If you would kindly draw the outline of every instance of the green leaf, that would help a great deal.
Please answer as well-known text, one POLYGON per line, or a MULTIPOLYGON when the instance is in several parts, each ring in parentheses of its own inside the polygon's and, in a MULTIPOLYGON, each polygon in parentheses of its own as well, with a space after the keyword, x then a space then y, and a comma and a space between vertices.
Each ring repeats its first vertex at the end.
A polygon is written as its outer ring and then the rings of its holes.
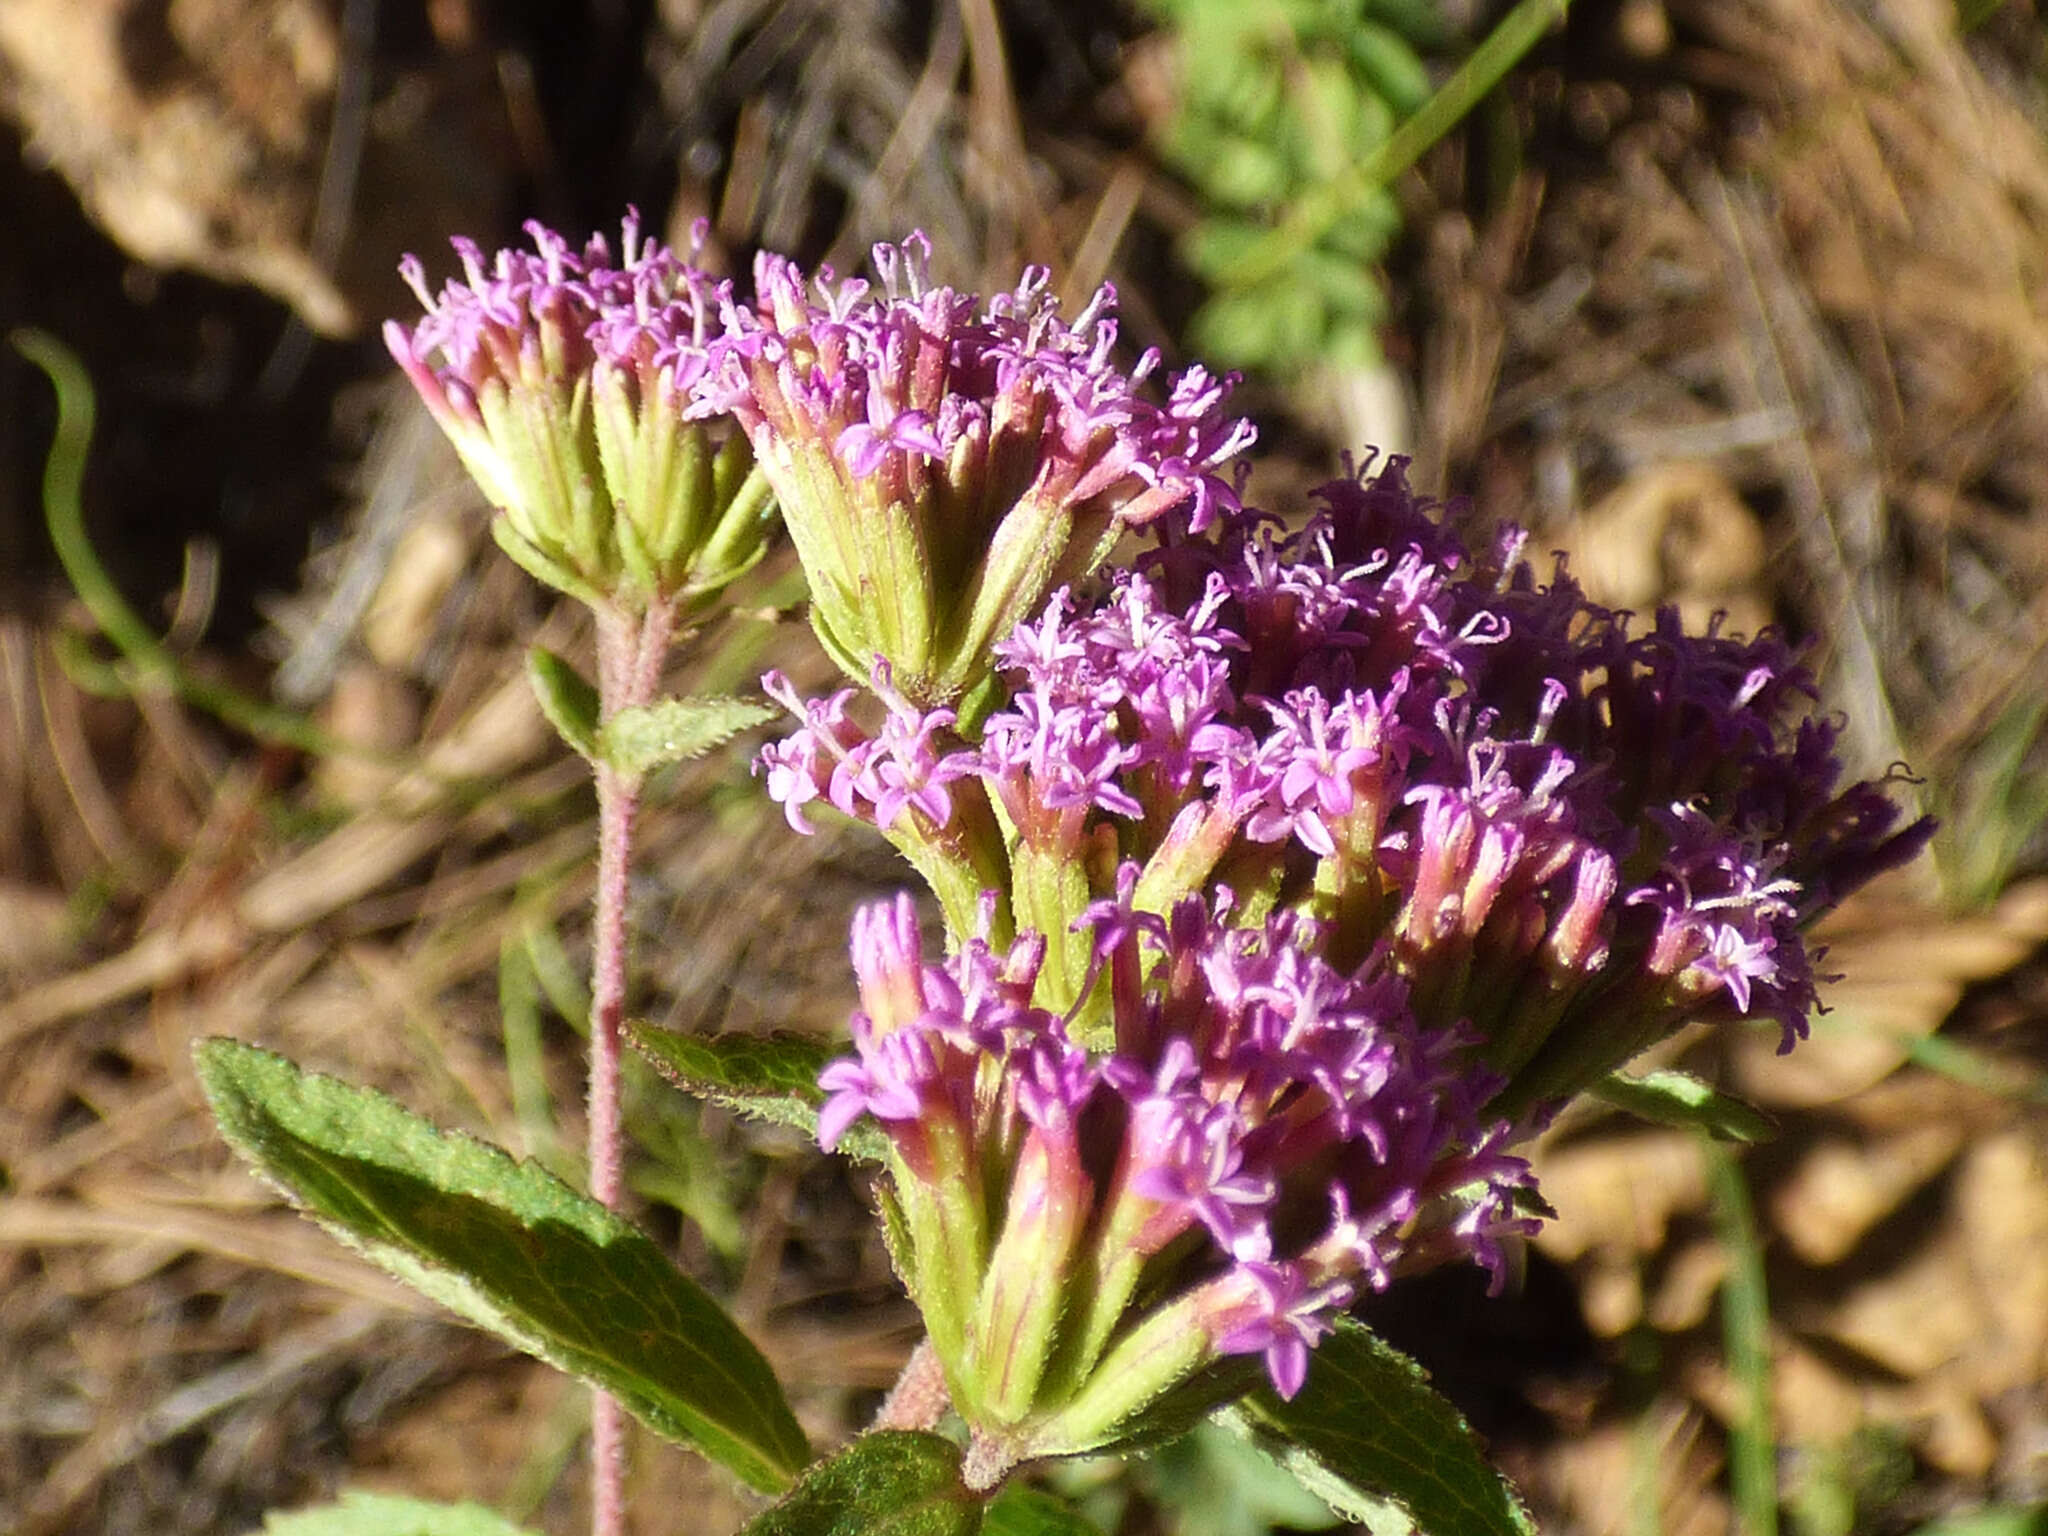
POLYGON ((742 731, 775 718, 778 710, 762 701, 723 696, 700 698, 671 698, 620 710, 598 729, 596 755, 619 772, 636 775, 699 756, 742 731))
POLYGON ((1912 1536, 2048 1536, 2048 1506, 1989 1506, 1981 1509, 1950 1516, 1916 1529, 1912 1536))
POLYGON ((1743 1100, 1722 1093, 1687 1073, 1659 1069, 1634 1078, 1617 1072, 1591 1087, 1591 1094, 1607 1104, 1651 1123, 1705 1131, 1718 1140, 1751 1143, 1772 1139, 1776 1132, 1775 1122, 1763 1112, 1743 1100))
POLYGON ((271 1512, 264 1517, 263 1536, 531 1536, 530 1532, 486 1507, 473 1503, 449 1504, 358 1490, 344 1491, 338 1503, 287 1512, 271 1512))
POLYGON ((1396 30, 1360 19, 1345 40, 1351 63, 1373 90, 1403 117, 1414 114, 1427 100, 1432 86, 1427 69, 1408 41, 1396 30))
POLYGON ((1413 1531, 1435 1536, 1535 1536, 1535 1525, 1509 1484, 1487 1463, 1479 1440, 1452 1405, 1430 1386, 1426 1371, 1348 1317, 1316 1348, 1306 1384, 1292 1401, 1283 1401, 1267 1387, 1224 1412, 1223 1422, 1250 1435, 1340 1515, 1365 1525, 1377 1536, 1413 1531))
POLYGON ((981 1529, 984 1536, 1100 1536, 1098 1528, 1061 1500, 1042 1491, 1011 1483, 986 1508, 981 1529))
MULTIPOLYGON (((687 1035, 629 1020, 625 1036, 669 1082, 685 1092, 760 1119, 792 1126, 815 1138, 818 1110, 825 1098, 817 1079, 825 1065, 845 1050, 817 1036, 784 1031, 762 1035, 733 1032, 709 1037, 687 1035)), ((861 1121, 849 1128, 836 1149, 863 1160, 885 1161, 889 1150, 886 1135, 871 1122, 861 1121)))
POLYGON ((957 1447, 939 1436, 920 1432, 878 1431, 864 1435, 843 1452, 811 1468, 788 1495, 745 1527, 742 1536, 975 1536, 982 1526, 982 1498, 966 1489, 960 1478, 961 1455, 957 1447))
POLYGON ((537 644, 527 651, 528 678, 545 717, 569 746, 588 760, 597 754, 600 706, 598 691, 565 658, 537 644))
POLYGON ((808 1446, 766 1361, 729 1316, 638 1229, 533 1164, 466 1136, 440 1131, 380 1093, 302 1071, 284 1057, 218 1037, 195 1047, 198 1074, 226 1139, 329 1230, 377 1263, 462 1316, 560 1368, 604 1388, 658 1433, 692 1444, 758 1489, 780 1491, 809 1459, 808 1446))

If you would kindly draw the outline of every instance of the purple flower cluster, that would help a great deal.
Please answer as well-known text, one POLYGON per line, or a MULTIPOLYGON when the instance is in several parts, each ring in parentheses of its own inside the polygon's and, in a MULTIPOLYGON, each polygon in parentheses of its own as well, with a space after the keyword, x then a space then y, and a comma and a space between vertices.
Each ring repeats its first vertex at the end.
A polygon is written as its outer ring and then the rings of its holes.
MULTIPOLYGON (((1375 473, 1322 487, 1315 516, 1294 533, 1256 512, 1221 520, 1202 535, 1176 535, 1085 603, 1066 591, 996 648, 1009 698, 965 741, 948 718, 929 731, 894 715, 887 746, 843 724, 832 753, 890 757, 898 773, 945 787, 895 832, 955 838, 983 802, 1002 829, 1009 919, 1046 936, 1055 954, 1041 999, 1098 1020, 1101 999, 1083 996, 1089 952, 1061 937, 1125 861, 1138 865, 1137 907, 1162 914, 1203 889, 1232 889, 1248 921, 1297 910, 1321 922, 1325 955, 1342 970, 1383 950, 1431 1030, 1466 1029, 1470 1053, 1502 1079, 1496 1106, 1516 1118, 1568 1097, 1688 1020, 1749 1015, 1777 1020, 1788 1049, 1818 1002, 1802 925, 1873 873, 1914 853, 1929 828, 1905 828, 1880 783, 1840 787, 1834 722, 1810 717, 1813 681, 1780 638, 1684 634, 1668 611, 1646 629, 1588 600, 1561 567, 1539 580, 1512 532, 1474 555, 1436 511, 1410 495, 1395 459, 1375 473)), ((822 749, 809 728, 772 752, 783 765, 822 749)), ((770 785, 790 805, 809 781, 789 772, 770 785)), ((869 816, 880 799, 833 795, 841 810, 869 816)))
POLYGON ((1841 786, 1835 722, 1812 716, 1814 681, 1778 636, 1686 635, 1670 611, 1645 624, 1591 602, 1561 566, 1539 574, 1512 530, 1477 546, 1408 488, 1401 459, 1324 486, 1300 527, 1243 506, 1231 466, 1254 432, 1226 410, 1231 383, 1195 368, 1153 387, 1154 355, 1120 367, 1111 290, 1063 321, 1042 268, 988 302, 930 281, 923 238, 875 249, 876 284, 761 256, 749 300, 650 242, 627 220, 620 259, 531 226, 534 252, 460 250, 465 276, 433 296, 416 261, 404 268, 427 313, 386 342, 503 516, 496 533, 527 569, 607 613, 662 614, 731 580, 762 552, 772 491, 805 568, 817 634, 856 686, 808 703, 772 673, 767 688, 801 723, 757 763, 797 831, 821 804, 882 829, 938 894, 955 950, 928 963, 908 897, 857 919, 855 1055, 826 1069, 820 1136, 830 1146, 862 1115, 888 1132, 892 1242, 988 1477, 1018 1459, 1117 1443, 1161 1397, 1235 1357, 1260 1357, 1276 1389, 1292 1395, 1333 1316, 1400 1268, 1465 1254, 1495 1268, 1529 1174, 1505 1149, 1515 1136, 1688 1020, 1774 1019, 1789 1049, 1819 1002, 1804 926, 1925 840, 1876 782, 1841 786), (1129 568, 1095 574, 1131 528, 1154 542, 1129 568))
POLYGON ((802 701, 784 675, 772 671, 763 677, 764 692, 804 721, 804 729, 762 749, 757 760, 771 797, 783 806, 792 829, 809 835, 813 830, 803 811, 807 805, 822 798, 847 816, 869 822, 886 832, 896 827, 906 811, 916 811, 924 826, 944 829, 953 819, 953 800, 947 785, 974 772, 974 757, 954 751, 940 756, 940 738, 958 722, 953 709, 917 710, 894 689, 889 664, 878 661, 869 686, 886 710, 879 732, 869 735, 848 716, 856 691, 848 687, 820 700, 802 701))
POLYGON ((579 255, 562 236, 533 221, 525 226, 535 250, 501 249, 489 262, 473 241, 459 237, 452 242, 463 267, 463 280, 446 283, 437 298, 427 284, 422 262, 410 254, 400 263, 401 274, 426 313, 410 330, 393 320, 383 328, 387 347, 426 399, 475 416, 480 396, 498 381, 540 378, 572 380, 588 374, 598 362, 633 375, 652 393, 659 386, 680 406, 708 367, 707 343, 718 333, 717 293, 713 280, 660 243, 642 240, 637 215, 629 213, 622 227, 621 254, 615 263, 604 236, 594 236, 579 255))
POLYGON ((464 274, 433 295, 419 260, 408 255, 400 269, 426 312, 411 328, 387 321, 384 341, 489 499, 505 514, 495 530, 510 554, 542 580, 591 602, 667 599, 722 587, 760 555, 768 525, 766 487, 750 479, 751 457, 742 434, 685 420, 706 415, 696 399, 713 368, 721 314, 721 286, 674 252, 641 236, 636 215, 628 214, 616 262, 601 235, 577 252, 562 237, 534 222, 527 226, 535 250, 500 250, 489 262, 471 241, 454 241, 464 274))
POLYGON ((386 324, 386 343, 503 518, 495 527, 509 552, 538 577, 589 601, 702 592, 732 579, 760 550, 770 490, 806 569, 814 624, 827 649, 857 683, 883 658, 899 691, 923 709, 956 703, 989 674, 992 647, 1060 586, 1087 579, 1127 527, 1165 524, 1199 530, 1238 512, 1236 481, 1225 469, 1254 439, 1250 424, 1225 409, 1233 381, 1194 367, 1153 387, 1156 354, 1119 365, 1113 291, 1105 285, 1080 316, 1062 320, 1044 268, 1029 268, 1016 288, 987 301, 930 281, 924 237, 874 249, 875 284, 821 270, 813 281, 783 256, 760 255, 750 298, 642 235, 629 216, 618 260, 601 237, 578 251, 549 229, 528 225, 534 249, 485 253, 458 239, 463 276, 433 293, 416 258, 401 265, 425 312, 414 325, 386 324))
POLYGON ((752 439, 812 583, 813 615, 822 637, 852 677, 864 681, 876 654, 892 663, 897 688, 922 706, 955 701, 987 673, 991 645, 1038 608, 1053 587, 1082 579, 1101 562, 1123 527, 1153 523, 1171 511, 1196 530, 1237 509, 1236 491, 1221 467, 1251 443, 1252 428, 1224 411, 1230 383, 1194 368, 1169 381, 1161 404, 1141 388, 1157 364, 1149 352, 1127 373, 1114 360, 1113 292, 1106 286, 1073 322, 1061 320, 1045 268, 1030 268, 1016 289, 987 301, 929 281, 927 242, 919 235, 873 252, 879 287, 822 270, 814 282, 782 256, 760 256, 751 305, 726 296, 715 374, 695 408, 732 413, 752 439))
POLYGON ((1528 1169, 1503 1151, 1509 1127, 1480 1121, 1491 1082, 1459 1062, 1456 1035, 1427 1036, 1408 1009, 1405 985, 1377 961, 1343 975, 1318 957, 1314 922, 1286 912, 1246 925, 1227 898, 1186 897, 1164 916, 1133 909, 1136 867, 1125 869, 1117 896, 1094 904, 1083 919, 1113 1012, 1113 1046, 1093 1055, 1072 1039, 1065 1020, 1033 1000, 1047 946, 1031 934, 1000 950, 977 938, 940 964, 926 961, 909 897, 862 911, 852 944, 863 1007, 852 1019, 856 1054, 827 1068, 819 1137, 829 1147, 864 1113, 884 1125, 895 1153, 894 1186, 917 1254, 914 1284, 959 1406, 976 1427, 1020 1426, 1039 1454, 1112 1432, 1118 1413, 1218 1356, 1261 1355, 1276 1389, 1290 1396, 1301 1387, 1310 1348, 1362 1289, 1383 1287, 1408 1256, 1471 1252, 1498 1268, 1500 1233, 1523 1226, 1509 1205, 1528 1169))
POLYGON ((1150 351, 1127 373, 1112 359, 1117 333, 1113 289, 1106 284, 1071 324, 1060 319, 1046 267, 1029 267, 1016 288, 987 302, 929 280, 930 244, 915 233, 900 246, 878 245, 872 254, 880 287, 822 269, 813 282, 789 259, 765 252, 756 260, 754 304, 726 306, 728 393, 716 400, 765 445, 822 444, 851 481, 876 482, 889 500, 913 501, 939 490, 931 484, 961 452, 976 455, 1001 484, 979 480, 980 505, 960 509, 985 516, 1031 494, 1077 507, 1114 493, 1124 521, 1141 524, 1191 499, 1190 524, 1198 530, 1237 503, 1233 487, 1215 469, 1252 442, 1250 423, 1220 414, 1229 386, 1197 366, 1173 379, 1165 405, 1150 403, 1137 388, 1159 365, 1150 351))

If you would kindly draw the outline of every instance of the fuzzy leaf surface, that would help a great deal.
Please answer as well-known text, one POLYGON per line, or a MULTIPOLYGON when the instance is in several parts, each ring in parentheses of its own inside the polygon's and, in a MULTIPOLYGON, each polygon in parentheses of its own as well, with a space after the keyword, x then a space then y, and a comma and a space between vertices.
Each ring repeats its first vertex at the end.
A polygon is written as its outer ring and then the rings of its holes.
POLYGON ((764 1492, 785 1489, 809 1459, 809 1448, 765 1359, 711 1296, 679 1271, 645 1233, 537 1166, 467 1136, 441 1131, 381 1093, 302 1070, 283 1057, 230 1039, 211 1039, 194 1051, 200 1078, 226 1140, 320 1223, 376 1263, 477 1325, 609 1392, 659 1434, 694 1446, 764 1492))
POLYGON ((1265 1387, 1223 1413, 1224 1422, 1247 1433, 1339 1514, 1382 1536, 1413 1531, 1431 1536, 1536 1536, 1536 1526, 1510 1485, 1486 1460, 1482 1444, 1453 1405, 1432 1387, 1423 1368, 1348 1317, 1315 1349, 1306 1384, 1290 1402, 1265 1387))
POLYGON ((597 730, 595 755, 620 772, 637 775, 702 755, 744 730, 775 718, 779 711, 764 702, 733 697, 669 698, 620 710, 597 730))
MULTIPOLYGON (((732 1032, 711 1036, 686 1035, 630 1020, 625 1035, 666 1080, 684 1092, 759 1119, 792 1126, 815 1138, 819 1108, 825 1098, 817 1080, 824 1066, 847 1049, 813 1035, 784 1031, 762 1034, 732 1032)), ((835 1149, 865 1161, 884 1161, 888 1148, 886 1135, 870 1121, 861 1121, 849 1128, 835 1149)))
POLYGON ((862 1436, 843 1452, 811 1468, 788 1495, 745 1527, 742 1536, 974 1536, 982 1529, 983 1501, 961 1483, 961 1453, 951 1442, 930 1433, 879 1430, 862 1436))

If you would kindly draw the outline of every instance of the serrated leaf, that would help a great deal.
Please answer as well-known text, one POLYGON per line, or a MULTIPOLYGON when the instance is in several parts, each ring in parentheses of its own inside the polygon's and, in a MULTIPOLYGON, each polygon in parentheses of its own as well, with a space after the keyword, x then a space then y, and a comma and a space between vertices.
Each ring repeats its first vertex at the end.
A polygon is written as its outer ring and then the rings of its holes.
POLYGON ((982 1526, 983 1499, 966 1489, 960 1478, 961 1453, 951 1442, 926 1432, 878 1431, 863 1436, 842 1453, 812 1467, 791 1492, 745 1527, 742 1536, 975 1536, 982 1526))
POLYGON ((201 1081, 226 1140, 324 1226, 384 1268, 481 1327, 609 1392, 659 1434, 694 1445, 757 1489, 780 1491, 809 1459, 808 1446, 769 1367, 735 1322, 640 1230, 539 1167, 467 1136, 441 1131, 381 1093, 301 1070, 285 1058, 232 1039, 201 1041, 194 1053, 201 1081))
POLYGON ((1772 1139, 1777 1125, 1768 1115, 1742 1099, 1721 1092, 1687 1073, 1660 1069, 1635 1078, 1616 1072, 1589 1089, 1594 1098, 1651 1123, 1706 1131, 1717 1140, 1750 1143, 1772 1139))
MULTIPOLYGON (((709 1037, 686 1035, 630 1020, 624 1033, 665 1079, 684 1092, 762 1120, 792 1126, 814 1138, 823 1094, 817 1078, 826 1064, 845 1051, 817 1036, 781 1031, 764 1035, 729 1033, 709 1037)), ((885 1133, 868 1121, 851 1125, 835 1149, 865 1161, 885 1161, 889 1149, 885 1133)))
POLYGON ((537 644, 527 651, 528 677, 544 716, 568 745, 587 760, 594 757, 597 751, 600 705, 598 690, 566 659, 537 644))
POLYGON ((1292 1401, 1284 1401, 1266 1387, 1222 1413, 1224 1423, 1249 1434, 1337 1513, 1365 1525, 1377 1536, 1413 1531, 1431 1536, 1536 1536, 1536 1526, 1507 1481, 1487 1463, 1481 1444, 1454 1406, 1433 1389, 1423 1368, 1348 1317, 1316 1348, 1306 1384, 1292 1401))
POLYGON ((981 1528, 983 1536, 1101 1536, 1098 1528, 1063 1501, 1045 1492, 1013 1483, 1009 1485, 986 1507, 981 1528))
POLYGON ((484 1506, 472 1503, 450 1504, 358 1490, 346 1490, 337 1503, 288 1512, 273 1511, 266 1515, 261 1536, 532 1536, 531 1532, 484 1506))
POLYGON ((766 702, 725 696, 697 698, 672 698, 621 710, 604 722, 597 734, 597 756, 621 773, 638 775, 701 755, 742 731, 776 717, 777 710, 766 702))

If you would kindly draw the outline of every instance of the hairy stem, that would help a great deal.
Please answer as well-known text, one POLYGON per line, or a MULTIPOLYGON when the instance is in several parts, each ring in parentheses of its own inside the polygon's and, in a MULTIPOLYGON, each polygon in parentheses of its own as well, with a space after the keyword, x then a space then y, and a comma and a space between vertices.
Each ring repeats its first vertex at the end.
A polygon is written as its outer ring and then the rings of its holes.
POLYGON ((949 1395, 943 1371, 933 1346, 927 1337, 918 1344, 876 1415, 870 1429, 929 1430, 936 1426, 948 1406, 949 1395))
MULTIPOLYGON (((628 890, 633 834, 643 779, 600 760, 593 764, 599 815, 598 871, 593 924, 588 1105, 588 1162, 592 1196, 608 1207, 617 1208, 622 1191, 621 1029, 626 1005, 628 977, 628 890)), ((672 606, 657 599, 643 615, 602 608, 597 611, 600 719, 654 700, 673 625, 672 606)), ((626 1422, 616 1399, 601 1391, 594 1393, 592 1416, 593 1536, 623 1536, 626 1422)))

